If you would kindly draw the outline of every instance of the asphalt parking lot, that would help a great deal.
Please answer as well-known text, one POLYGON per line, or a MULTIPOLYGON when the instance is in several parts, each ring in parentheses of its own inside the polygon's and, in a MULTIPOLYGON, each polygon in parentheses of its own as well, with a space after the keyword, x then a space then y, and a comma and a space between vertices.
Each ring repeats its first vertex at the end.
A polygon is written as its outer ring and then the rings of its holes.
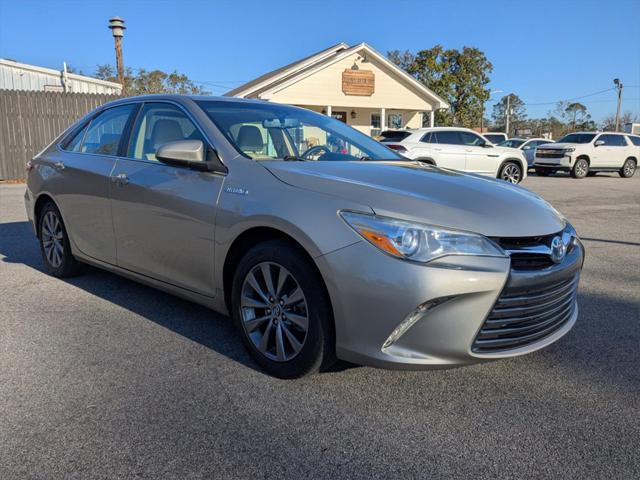
POLYGON ((562 176, 526 179, 524 186, 538 192, 571 220, 586 244, 587 256, 579 296, 580 317, 574 330, 550 348, 524 357, 452 370, 417 372, 386 371, 345 365, 335 371, 296 381, 281 381, 265 375, 252 363, 226 318, 182 300, 93 268, 86 276, 63 281, 45 275, 36 240, 27 222, 22 199, 24 185, 0 185, 0 479, 29 478, 439 478, 640 478, 640 174, 626 181, 615 175, 604 174, 578 181, 562 176))

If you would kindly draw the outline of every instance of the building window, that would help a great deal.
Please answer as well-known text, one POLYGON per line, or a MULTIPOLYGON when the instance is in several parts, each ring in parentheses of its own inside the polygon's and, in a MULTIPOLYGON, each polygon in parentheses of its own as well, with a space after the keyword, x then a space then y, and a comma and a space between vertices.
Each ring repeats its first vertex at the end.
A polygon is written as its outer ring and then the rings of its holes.
POLYGON ((394 129, 398 129, 402 128, 402 114, 400 113, 396 113, 394 114, 389 114, 388 117, 388 127, 394 129))
POLYGON ((380 129, 381 127, 381 118, 380 113, 372 113, 371 116, 371 127, 375 129, 380 129))

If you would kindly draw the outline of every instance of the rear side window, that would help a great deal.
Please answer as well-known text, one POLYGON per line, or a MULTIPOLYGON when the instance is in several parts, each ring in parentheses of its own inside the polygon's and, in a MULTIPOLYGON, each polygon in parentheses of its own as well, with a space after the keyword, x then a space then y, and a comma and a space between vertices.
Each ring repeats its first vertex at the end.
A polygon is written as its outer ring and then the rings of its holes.
POLYGON ((442 144, 458 145, 462 145, 462 140, 459 132, 455 131, 438 131, 433 133, 432 139, 435 139, 435 143, 442 144))
POLYGON ((412 132, 400 131, 383 131, 380 135, 380 142, 400 142, 409 136, 412 132))
POLYGON ((196 140, 205 141, 196 126, 180 108, 172 104, 166 103, 145 103, 136 121, 131 137, 127 154, 129 158, 149 160, 156 160, 156 151, 164 144, 176 141, 189 140, 196 140))
POLYGON ((622 135, 604 134, 599 137, 597 141, 604 141, 606 146, 627 146, 627 143, 622 135))
POLYGON ((636 146, 640 146, 640 137, 632 136, 630 136, 628 137, 632 144, 636 146))
POLYGON ((111 108, 105 111, 92 120, 85 135, 80 152, 106 155, 117 155, 120 141, 129 118, 136 106, 131 104, 111 108))
POLYGON ((82 142, 86 133, 89 124, 88 123, 74 135, 64 144, 63 149, 68 151, 77 152, 81 151, 82 142))

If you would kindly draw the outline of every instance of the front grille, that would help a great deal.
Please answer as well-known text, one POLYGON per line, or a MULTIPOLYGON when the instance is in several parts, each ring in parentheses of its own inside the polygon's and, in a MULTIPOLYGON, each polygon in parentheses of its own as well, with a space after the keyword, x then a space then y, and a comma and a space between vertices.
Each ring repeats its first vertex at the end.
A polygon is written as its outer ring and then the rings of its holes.
POLYGON ((477 335, 472 347, 472 351, 478 353, 488 353, 513 349, 525 346, 536 342, 551 334, 563 326, 571 317, 574 311, 579 275, 577 274, 572 277, 541 288, 523 292, 523 290, 511 291, 509 287, 505 288, 477 335))
POLYGON ((529 237, 511 237, 493 238, 493 240, 501 246, 504 250, 508 252, 511 258, 511 268, 517 270, 525 270, 540 269, 552 266, 554 264, 549 253, 542 253, 538 251, 527 251, 527 249, 534 249, 537 247, 545 247, 550 250, 551 243, 554 237, 562 233, 543 236, 529 237))
POLYGON ((563 158, 565 155, 564 151, 560 150, 543 150, 537 149, 536 152, 535 156, 538 158, 563 158))

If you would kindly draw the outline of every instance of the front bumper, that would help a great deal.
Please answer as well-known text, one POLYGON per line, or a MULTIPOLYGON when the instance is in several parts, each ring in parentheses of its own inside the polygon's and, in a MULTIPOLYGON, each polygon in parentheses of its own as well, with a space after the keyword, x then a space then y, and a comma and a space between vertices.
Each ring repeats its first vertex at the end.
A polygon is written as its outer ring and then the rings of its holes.
POLYGON ((315 259, 326 281, 334 310, 336 333, 336 353, 339 358, 356 363, 384 368, 411 369, 452 367, 529 353, 544 347, 560 338, 570 330, 577 318, 577 308, 573 309, 570 318, 550 334, 523 347, 480 353, 472 350, 475 339, 503 290, 514 286, 526 290, 528 284, 534 288, 578 274, 582 266, 584 255, 580 242, 567 256, 561 264, 538 270, 511 270, 510 259, 486 257, 446 257, 426 265, 408 262, 393 258, 382 253, 368 243, 360 242, 315 259), (394 339, 399 330, 401 334, 394 339))
POLYGON ((564 155, 566 156, 555 158, 539 157, 535 157, 533 165, 536 168, 546 169, 558 171, 566 171, 570 170, 573 163, 573 158, 568 155, 564 155))

